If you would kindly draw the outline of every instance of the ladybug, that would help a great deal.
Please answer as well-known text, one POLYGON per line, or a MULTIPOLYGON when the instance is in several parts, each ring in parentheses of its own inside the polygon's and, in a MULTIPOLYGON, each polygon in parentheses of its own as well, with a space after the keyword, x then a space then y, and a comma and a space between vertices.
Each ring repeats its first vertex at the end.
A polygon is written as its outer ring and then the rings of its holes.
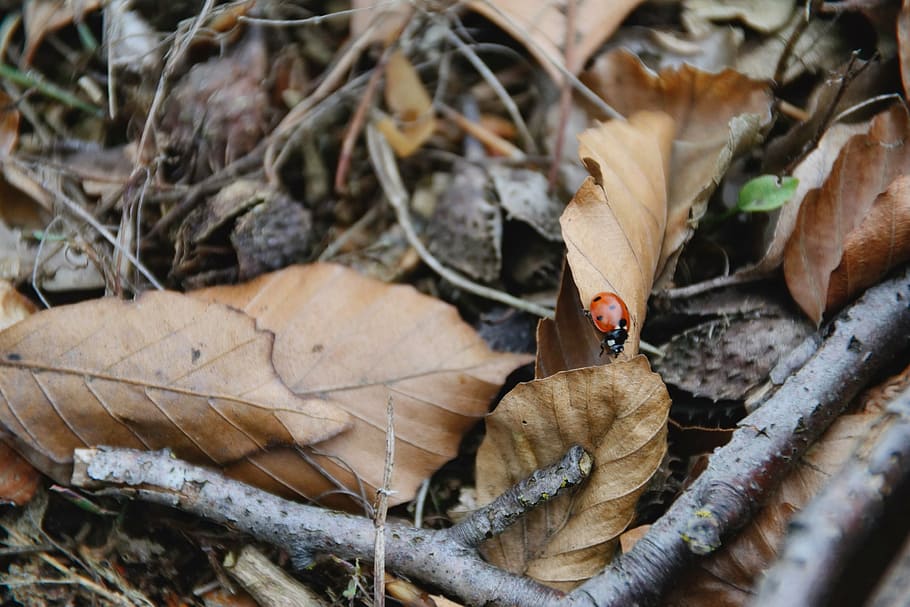
POLYGON ((616 356, 624 350, 624 344, 628 337, 628 333, 631 323, 629 311, 625 303, 618 295, 608 292, 602 292, 595 295, 590 303, 589 310, 584 313, 591 318, 596 328, 605 334, 601 346, 601 356, 608 349, 616 356))

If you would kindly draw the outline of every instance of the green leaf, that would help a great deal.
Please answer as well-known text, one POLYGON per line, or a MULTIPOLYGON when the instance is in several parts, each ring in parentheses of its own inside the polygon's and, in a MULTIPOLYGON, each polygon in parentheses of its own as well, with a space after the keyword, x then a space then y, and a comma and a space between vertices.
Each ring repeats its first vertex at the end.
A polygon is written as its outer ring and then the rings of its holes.
POLYGON ((741 212, 768 212, 779 208, 789 201, 795 192, 799 182, 798 178, 790 177, 779 178, 774 175, 762 175, 747 182, 740 191, 737 208, 741 212))

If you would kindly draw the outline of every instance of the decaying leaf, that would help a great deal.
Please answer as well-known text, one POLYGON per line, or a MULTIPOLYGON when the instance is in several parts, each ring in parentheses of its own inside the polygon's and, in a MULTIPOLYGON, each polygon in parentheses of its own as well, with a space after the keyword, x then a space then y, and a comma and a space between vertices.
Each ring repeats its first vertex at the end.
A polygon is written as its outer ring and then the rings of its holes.
POLYGON ((559 219, 562 209, 562 204, 557 202, 549 195, 547 178, 538 171, 497 165, 493 165, 487 169, 503 210, 509 218, 526 223, 547 240, 558 242, 562 240, 559 219))
POLYGON ((655 359, 654 366, 666 383, 677 386, 696 397, 703 397, 715 400, 741 400, 750 390, 766 380, 770 371, 781 357, 798 345, 811 331, 812 327, 803 319, 786 316, 749 315, 723 318, 702 323, 674 337, 664 346, 665 356, 655 359))
POLYGON ((910 177, 903 175, 893 181, 883 193, 877 197, 868 214, 857 228, 848 234, 844 242, 844 250, 840 263, 831 274, 825 310, 836 310, 859 292, 877 283, 893 268, 910 259, 910 177))
MULTIPOLYGON (((584 182, 563 213, 561 223, 567 250, 567 258, 581 301, 586 306, 597 292, 608 291, 618 294, 625 302, 631 314, 631 324, 626 350, 628 357, 637 353, 640 332, 646 311, 646 305, 659 259, 666 222, 667 172, 675 122, 663 112, 642 112, 633 115, 627 122, 611 121, 580 135, 579 155, 592 176, 584 182)), ((592 334, 597 330, 588 323, 592 334)))
POLYGON ((502 261, 502 249, 503 229, 501 212, 497 203, 488 192, 486 171, 478 164, 460 159, 453 164, 453 173, 450 186, 443 191, 428 222, 425 238, 428 248, 437 258, 446 260, 447 264, 475 279, 484 282, 495 282, 500 276, 502 261))
POLYGON ((417 151, 435 131, 436 123, 431 99, 424 86, 414 66, 402 51, 396 50, 390 57, 385 69, 386 82, 385 87, 386 106, 392 114, 392 118, 384 117, 377 121, 376 126, 385 136, 399 157, 406 157, 417 151))
POLYGON ((825 182, 821 187, 808 193, 801 205, 795 228, 784 251, 784 273, 790 293, 810 319, 818 323, 826 309, 831 274, 841 262, 847 236, 863 222, 878 197, 897 176, 910 172, 910 146, 906 145, 910 130, 910 118, 905 106, 898 104, 876 116, 868 133, 854 136, 842 149, 825 182))
POLYGON ((4 329, 15 324, 33 314, 36 310, 36 306, 29 300, 18 292, 8 280, 0 280, 0 333, 4 329))
POLYGON ((687 18, 696 17, 702 19, 721 21, 726 20, 740 20, 751 27, 765 33, 772 32, 784 26, 793 12, 796 4, 795 0, 778 0, 774 2, 765 2, 753 0, 685 0, 684 9, 687 18))
POLYGON ((21 506, 28 503, 34 496, 43 479, 42 474, 12 448, 4 442, 0 442, 0 503, 21 506))
POLYGON ((760 576, 775 559, 792 515, 808 503, 828 480, 847 460, 853 451, 858 438, 863 437, 876 419, 876 415, 860 414, 839 417, 785 479, 754 520, 719 551, 700 563, 692 575, 687 575, 666 600, 666 604, 674 607, 737 606, 747 604, 752 597, 752 588, 760 576))
POLYGON ((344 430, 350 423, 348 414, 315 396, 297 397, 279 379, 271 363, 273 335, 256 329, 252 319, 223 305, 207 303, 173 292, 148 292, 133 303, 107 298, 51 309, 29 317, 0 333, 0 422, 14 438, 14 445, 42 470, 61 482, 67 482, 74 448, 102 445, 149 449, 170 447, 178 456, 193 461, 224 465, 275 445, 304 445, 324 440, 344 430))
POLYGON ((576 0, 574 23, 569 24, 567 17, 567 0, 531 4, 520 0, 470 0, 467 4, 469 8, 485 16, 523 44, 557 82, 561 82, 564 77, 556 65, 564 66, 576 75, 601 44, 614 33, 624 19, 642 0, 624 0, 604 3, 593 0, 576 0), (567 56, 565 49, 568 30, 576 33, 572 52, 567 56))
POLYGON ((394 407, 396 442, 391 504, 411 500, 420 482, 456 454, 462 435, 484 415, 508 373, 528 358, 524 356, 493 353, 451 306, 415 291, 410 286, 390 285, 363 277, 351 270, 330 263, 288 268, 236 287, 220 287, 194 292, 193 297, 226 303, 256 318, 258 326, 276 333, 273 363, 281 379, 301 398, 314 398, 350 413, 354 424, 350 430, 316 446, 313 453, 302 458, 298 452, 286 449, 255 456, 249 462, 234 467, 234 474, 277 492, 317 497, 324 492, 338 489, 308 462, 315 462, 356 494, 365 486, 369 500, 382 481, 385 455, 386 402, 390 396, 394 407))
POLYGON ((681 248, 692 235, 699 219, 704 215, 710 197, 735 155, 755 145, 761 139, 761 128, 771 121, 771 97, 767 83, 752 80, 732 70, 715 73, 703 72, 687 65, 655 73, 646 68, 637 57, 621 50, 603 55, 582 79, 612 106, 626 116, 640 110, 662 111, 670 115, 677 124, 670 165, 667 219, 654 286, 659 289, 670 285, 681 248))
POLYGON ((618 536, 634 518, 636 500, 659 465, 666 450, 666 424, 670 401, 661 378, 650 370, 646 357, 638 356, 632 360, 564 372, 517 386, 487 419, 487 436, 477 455, 477 490, 479 503, 487 503, 534 470, 558 460, 571 444, 580 444, 595 456, 595 470, 578 492, 556 498, 528 514, 521 522, 483 545, 488 560, 515 573, 526 574, 555 587, 568 590, 597 572, 612 558, 618 536))

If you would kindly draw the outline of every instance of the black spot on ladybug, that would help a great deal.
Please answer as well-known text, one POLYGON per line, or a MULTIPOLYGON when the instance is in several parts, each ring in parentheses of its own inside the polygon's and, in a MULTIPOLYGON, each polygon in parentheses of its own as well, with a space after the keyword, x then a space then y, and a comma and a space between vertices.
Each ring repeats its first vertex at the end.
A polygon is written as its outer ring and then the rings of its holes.
POLYGON ((602 299, 602 296, 598 295, 591 301, 596 302, 602 299))
POLYGON ((193 364, 194 364, 198 361, 201 356, 201 350, 196 348, 191 348, 191 359, 193 364))
POLYGON ((11 361, 21 361, 22 359, 21 355, 17 353, 11 353, 7 354, 7 359, 11 361))
POLYGON ((625 328, 627 325, 627 323, 625 319, 620 319, 619 322, 619 327, 621 328, 625 328))
POLYGON ((604 317, 603 315, 599 315, 595 317, 598 321, 602 321, 604 317))
POLYGON ((612 303, 608 305, 608 309, 613 310, 617 309, 617 305, 614 303, 612 303))

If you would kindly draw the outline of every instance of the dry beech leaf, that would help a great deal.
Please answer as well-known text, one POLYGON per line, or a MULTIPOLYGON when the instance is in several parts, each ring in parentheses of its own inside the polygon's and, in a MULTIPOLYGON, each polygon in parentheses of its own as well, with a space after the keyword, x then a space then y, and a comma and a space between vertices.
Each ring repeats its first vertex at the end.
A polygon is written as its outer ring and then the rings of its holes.
POLYGON ((20 113, 13 99, 4 91, 0 91, 0 159, 10 156, 15 148, 18 140, 20 117, 20 113))
POLYGON ((694 17, 711 21, 739 20, 756 30, 766 33, 774 32, 785 25, 794 11, 796 0, 778 0, 774 2, 767 2, 752 0, 726 0, 719 2, 715 0, 685 0, 683 9, 689 18, 694 17))
POLYGON ((876 116, 868 133, 854 136, 842 149, 825 182, 821 187, 808 193, 801 205, 794 230, 785 248, 783 265, 786 282, 793 298, 812 321, 819 323, 826 308, 831 273, 840 265, 847 236, 863 222, 878 197, 897 176, 910 172, 910 147, 906 141, 910 133, 910 118, 905 107, 899 103, 876 116))
POLYGON ((36 312, 37 308, 31 301, 17 291, 9 281, 4 280, 0 282, 0 331, 19 322, 36 312))
POLYGON ((385 69, 385 95, 386 105, 394 118, 383 117, 377 121, 376 126, 385 136, 399 157, 406 157, 418 150, 423 143, 432 136, 436 126, 431 99, 419 77, 417 71, 404 53, 399 50, 391 54, 385 69))
POLYGON ((761 575, 774 560, 786 533, 789 519, 813 498, 833 474, 837 472, 853 452, 858 439, 866 435, 878 417, 874 415, 858 414, 839 417, 785 479, 753 521, 733 538, 718 552, 698 564, 698 568, 675 588, 664 604, 674 607, 737 607, 747 604, 752 598, 751 588, 761 575))
POLYGON ((354 39, 368 34, 369 40, 382 42, 386 45, 392 44, 399 35, 414 12, 414 5, 407 2, 385 2, 374 0, 352 0, 351 6, 352 11, 350 25, 351 35, 354 39))
POLYGON ((275 445, 304 445, 326 439, 344 430, 351 423, 347 414, 317 397, 296 397, 277 376, 271 362, 273 335, 256 329, 252 319, 228 307, 169 292, 148 292, 132 303, 110 298, 55 308, 35 314, 0 333, 0 422, 13 437, 14 445, 37 466, 60 482, 67 482, 74 449, 98 445, 151 449, 168 447, 184 459, 222 466, 275 445))
POLYGON ((622 49, 603 55, 581 79, 620 113, 627 115, 640 110, 663 111, 676 120, 677 126, 670 165, 667 218, 655 283, 656 289, 670 286, 678 257, 706 209, 708 200, 736 154, 757 144, 761 137, 760 129, 771 121, 771 98, 767 83, 750 79, 732 70, 715 73, 704 72, 688 65, 653 73, 636 57, 622 49))
POLYGON ((84 0, 79 2, 63 0, 29 0, 24 6, 24 17, 26 41, 22 62, 26 65, 30 64, 40 44, 47 35, 71 24, 76 20, 82 20, 86 14, 99 8, 103 3, 98 0, 84 0))
POLYGON ((43 478, 42 474, 12 448, 4 442, 0 442, 0 503, 21 506, 27 504, 34 496, 42 482, 43 478))
POLYGON ((493 563, 518 574, 529 575, 549 585, 568 590, 599 571, 610 560, 618 537, 633 519, 637 499, 666 452, 666 424, 670 400, 661 378, 651 371, 644 355, 631 360, 562 372, 543 379, 521 384, 510 392, 487 419, 487 435, 477 454, 477 491, 479 503, 486 504, 534 470, 557 461, 572 444, 579 444, 594 455, 595 467, 588 481, 575 493, 559 497, 532 511, 518 524, 483 545, 485 556, 493 563))
POLYGON ((838 266, 831 274, 827 297, 826 310, 838 309, 857 293, 877 283, 893 268, 910 260, 910 176, 900 176, 891 183, 885 192, 878 196, 869 212, 858 227, 847 235, 844 245, 843 256, 838 266))
POLYGON ((567 21, 567 0, 533 3, 520 0, 470 0, 467 4, 469 8, 481 14, 510 34, 518 41, 523 44, 555 81, 561 82, 564 76, 554 65, 564 65, 572 74, 578 74, 591 56, 615 31, 625 18, 643 0, 619 0, 607 3, 590 0, 576 0, 575 19, 571 26, 567 21), (564 51, 569 29, 575 33, 575 43, 568 58, 564 51))
MULTIPOLYGON (((456 454, 462 435, 484 415, 506 376, 528 357, 493 352, 451 306, 402 285, 390 285, 362 276, 352 270, 331 264, 289 267, 241 286, 212 288, 192 293, 194 297, 222 302, 242 310, 256 319, 258 326, 276 333, 273 362, 280 377, 300 397, 315 398, 350 413, 355 425, 350 430, 314 447, 320 455, 307 456, 356 493, 364 482, 370 499, 382 481, 385 456, 386 402, 392 396, 396 439, 391 503, 401 503, 412 498, 421 481, 456 454)), ((334 488, 324 476, 293 450, 279 450, 253 457, 250 462, 235 467, 235 474, 279 493, 295 493, 313 497, 334 488)))
POLYGON ((903 1, 901 9, 898 15, 896 31, 898 43, 897 47, 900 66, 900 71, 902 83, 906 99, 910 94, 910 3, 903 1))
POLYGON ((762 259, 754 266, 745 268, 737 273, 742 275, 759 274, 763 275, 778 267, 782 261, 785 247, 794 228, 801 204, 808 192, 821 186, 827 178, 838 155, 846 142, 854 135, 868 132, 872 120, 860 123, 850 124, 839 123, 827 129, 813 151, 794 169, 793 174, 800 181, 791 200, 780 209, 770 214, 770 220, 764 236, 766 243, 762 259))
MULTIPOLYGON (((579 156, 592 175, 582 185, 564 211, 561 220, 562 232, 567 248, 567 259, 584 308, 598 292, 609 291, 618 294, 629 307, 631 322, 625 357, 636 355, 648 297, 659 258, 666 221, 667 169, 675 122, 662 112, 642 112, 634 115, 626 122, 610 121, 580 134, 579 156)), ((597 330, 589 323, 592 334, 597 330)))

